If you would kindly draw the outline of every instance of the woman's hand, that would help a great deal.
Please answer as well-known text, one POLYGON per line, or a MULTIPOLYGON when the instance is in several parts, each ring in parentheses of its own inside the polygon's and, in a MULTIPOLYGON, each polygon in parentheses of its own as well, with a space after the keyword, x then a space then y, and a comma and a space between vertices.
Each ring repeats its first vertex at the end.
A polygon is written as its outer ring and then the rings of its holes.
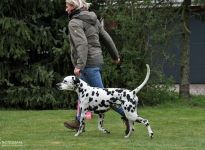
POLYGON ((112 59, 113 64, 115 61, 116 64, 120 63, 120 58, 116 59, 118 60, 114 60, 112 59))
POLYGON ((80 73, 80 69, 76 68, 74 70, 74 74, 78 76, 80 73))

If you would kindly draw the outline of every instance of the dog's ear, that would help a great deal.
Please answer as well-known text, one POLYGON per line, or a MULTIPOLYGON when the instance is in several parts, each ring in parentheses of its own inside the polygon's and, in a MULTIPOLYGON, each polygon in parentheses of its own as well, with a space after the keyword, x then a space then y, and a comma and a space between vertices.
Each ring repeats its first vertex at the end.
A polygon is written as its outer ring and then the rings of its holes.
POLYGON ((72 80, 73 78, 73 82, 76 86, 76 84, 80 83, 80 81, 78 77, 73 77, 72 80))

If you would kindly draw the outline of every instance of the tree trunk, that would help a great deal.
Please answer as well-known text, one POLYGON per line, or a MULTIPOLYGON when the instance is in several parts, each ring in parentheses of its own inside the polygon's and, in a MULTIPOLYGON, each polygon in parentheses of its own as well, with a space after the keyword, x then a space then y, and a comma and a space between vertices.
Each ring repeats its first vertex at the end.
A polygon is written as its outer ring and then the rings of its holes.
POLYGON ((189 100, 190 96, 190 90, 189 92, 190 86, 189 80, 190 76, 190 40, 190 32, 189 28, 190 16, 190 12, 191 12, 190 8, 191 4, 191 0, 184 0, 183 4, 182 5, 182 32, 183 30, 182 37, 182 41, 181 58, 180 68, 181 74, 180 83, 179 96, 180 98, 184 98, 188 100, 189 100))

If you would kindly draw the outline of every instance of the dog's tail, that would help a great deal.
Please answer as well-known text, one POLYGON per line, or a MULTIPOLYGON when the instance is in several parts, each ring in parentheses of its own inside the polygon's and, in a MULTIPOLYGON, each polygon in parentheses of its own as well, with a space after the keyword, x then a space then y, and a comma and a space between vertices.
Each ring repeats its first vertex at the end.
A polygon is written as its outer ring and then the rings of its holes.
POLYGON ((135 89, 132 91, 135 92, 135 94, 137 94, 147 82, 149 78, 150 74, 150 68, 148 64, 146 64, 147 69, 147 73, 145 78, 141 85, 140 85, 135 89))

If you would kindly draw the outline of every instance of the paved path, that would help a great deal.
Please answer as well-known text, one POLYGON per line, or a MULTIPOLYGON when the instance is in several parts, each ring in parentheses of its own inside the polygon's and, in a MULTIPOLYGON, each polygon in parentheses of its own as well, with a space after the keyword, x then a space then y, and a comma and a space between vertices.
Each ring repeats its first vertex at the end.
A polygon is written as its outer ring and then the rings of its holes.
MULTIPOLYGON (((190 84, 190 94, 197 95, 205 95, 205 84, 190 84)), ((176 90, 174 91, 179 92, 179 84, 175 84, 176 90)))

